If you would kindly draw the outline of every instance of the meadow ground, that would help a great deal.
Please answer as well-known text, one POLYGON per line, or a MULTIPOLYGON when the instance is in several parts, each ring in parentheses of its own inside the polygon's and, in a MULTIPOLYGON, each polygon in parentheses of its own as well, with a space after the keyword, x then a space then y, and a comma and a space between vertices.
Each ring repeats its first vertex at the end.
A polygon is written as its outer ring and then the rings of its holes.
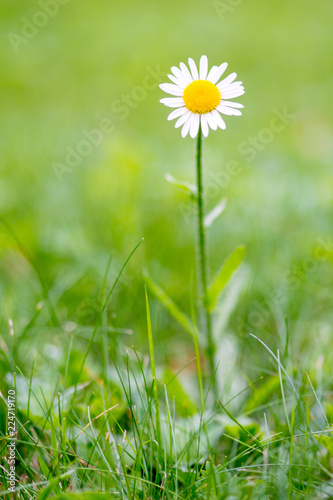
POLYGON ((333 354, 333 216, 332 203, 333 183, 332 2, 301 0, 270 2, 251 0, 140 2, 30 0, 3 2, 0 7, 1 32, 0 301, 0 456, 0 496, 4 498, 32 498, 209 499, 333 499, 333 354), (166 182, 165 175, 195 183, 195 141, 181 136, 166 119, 169 110, 158 102, 164 95, 158 87, 174 64, 207 54, 211 65, 229 61, 228 70, 237 72, 245 87, 243 118, 226 117, 227 130, 210 133, 203 146, 207 212, 225 198, 225 209, 208 230, 210 272, 213 277, 236 248, 245 247, 246 255, 223 289, 213 316, 216 347, 216 376, 218 399, 212 395, 204 338, 199 330, 198 346, 193 336, 195 306, 195 209, 185 190, 166 182), (10 493, 10 459, 14 455, 16 493, 10 493), (16 441, 8 438, 14 424, 16 441), (155 363, 157 385, 151 383, 155 363))

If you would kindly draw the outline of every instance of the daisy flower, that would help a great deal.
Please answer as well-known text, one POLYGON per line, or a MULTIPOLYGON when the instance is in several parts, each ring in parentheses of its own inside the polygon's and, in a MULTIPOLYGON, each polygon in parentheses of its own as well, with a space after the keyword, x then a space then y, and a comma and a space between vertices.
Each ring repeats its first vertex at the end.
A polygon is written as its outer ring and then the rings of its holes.
POLYGON ((234 73, 219 81, 229 64, 224 63, 219 66, 213 66, 208 73, 208 56, 202 55, 198 69, 193 59, 188 58, 189 69, 184 63, 180 63, 180 67, 172 67, 171 72, 168 76, 173 83, 164 83, 158 86, 164 91, 174 97, 162 98, 160 102, 171 108, 177 108, 168 115, 168 120, 176 119, 175 128, 182 127, 181 135, 185 138, 188 133, 194 139, 198 134, 200 125, 204 137, 208 136, 209 128, 216 131, 218 127, 225 130, 226 125, 220 114, 240 116, 243 105, 229 100, 240 96, 245 93, 242 82, 235 80, 238 74, 234 73))

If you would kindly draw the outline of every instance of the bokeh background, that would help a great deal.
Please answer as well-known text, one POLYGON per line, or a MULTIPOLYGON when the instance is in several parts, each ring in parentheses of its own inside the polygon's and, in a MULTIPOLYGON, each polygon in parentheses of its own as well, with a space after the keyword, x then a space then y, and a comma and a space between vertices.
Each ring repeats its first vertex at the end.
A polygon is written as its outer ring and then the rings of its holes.
MULTIPOLYGON (((80 327, 95 324, 101 304, 101 287, 110 252, 113 256, 108 288, 136 242, 145 238, 130 263, 107 310, 111 327, 133 331, 110 334, 110 349, 115 341, 148 353, 144 293, 144 271, 169 294, 182 310, 190 314, 190 292, 194 268, 195 221, 187 195, 164 180, 165 173, 193 183, 195 142, 182 136, 166 119, 170 110, 158 103, 163 94, 158 87, 174 64, 207 54, 211 66, 228 60, 230 72, 236 71, 245 86, 246 94, 237 100, 245 105, 242 118, 226 117, 227 131, 212 132, 204 143, 205 178, 210 187, 207 205, 210 209, 224 197, 228 199, 227 208, 209 231, 211 272, 212 276, 235 247, 244 243, 247 250, 245 262, 226 290, 221 300, 221 345, 228 338, 232 364, 248 374, 270 366, 265 352, 248 334, 253 331, 273 349, 284 349, 287 330, 295 361, 313 362, 332 347, 332 243, 328 243, 322 260, 314 257, 319 238, 329 242, 332 231, 333 85, 332 2, 303 0, 268 2, 257 0, 138 2, 86 1, 46 2, 3 1, 0 6, 1 22, 1 128, 0 213, 18 239, 26 246, 47 283, 62 326, 54 327, 44 306, 18 355, 20 363, 29 365, 34 354, 41 362, 53 357, 59 361, 71 337, 78 352, 87 345, 80 327), (78 149, 88 133, 112 122, 112 129, 80 156, 76 166, 68 168, 67 153, 78 149), (276 111, 289 116, 278 132, 269 130, 276 111), (226 168, 231 161, 237 163, 237 174, 228 176, 226 168)), ((21 335, 42 299, 41 286, 35 271, 12 234, 2 225, 0 229, 0 266, 1 334, 7 346, 11 343, 8 319, 13 318, 15 335, 21 335)), ((193 357, 193 347, 187 335, 152 295, 151 305, 158 362, 180 367, 193 357)), ((98 360, 98 346, 92 352, 98 360)))

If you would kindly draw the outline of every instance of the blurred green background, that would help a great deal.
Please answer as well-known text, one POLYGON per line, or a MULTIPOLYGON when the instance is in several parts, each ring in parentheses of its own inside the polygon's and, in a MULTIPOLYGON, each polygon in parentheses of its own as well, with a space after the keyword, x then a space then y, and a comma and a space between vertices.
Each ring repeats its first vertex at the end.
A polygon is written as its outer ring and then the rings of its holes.
MULTIPOLYGON (((213 275, 236 245, 245 244, 247 251, 245 264, 222 298, 222 331, 237 343, 237 361, 242 370, 266 366, 265 353, 247 335, 251 331, 265 340, 272 348, 284 348, 286 315, 295 357, 308 361, 332 346, 332 264, 329 250, 327 259, 310 261, 320 237, 326 240, 332 233, 333 83, 332 62, 333 3, 329 0, 317 2, 306 0, 267 2, 256 0, 138 2, 84 1, 51 2, 3 1, 1 5, 1 133, 0 214, 29 250, 48 285, 63 327, 51 329, 47 309, 43 308, 24 352, 20 350, 20 363, 29 362, 34 354, 46 359, 52 345, 61 351, 71 335, 78 350, 82 345, 75 325, 91 325, 96 321, 101 301, 100 291, 110 251, 114 254, 108 288, 136 242, 145 238, 126 271, 108 309, 110 325, 134 331, 131 336, 116 333, 114 337, 147 353, 143 269, 186 311, 190 312, 190 286, 194 268, 195 218, 186 215, 191 203, 183 192, 165 181, 165 173, 193 182, 195 142, 182 136, 166 119, 169 110, 158 102, 163 95, 157 84, 167 80, 170 67, 207 53, 210 65, 229 62, 228 72, 237 71, 247 93, 236 101, 244 103, 243 118, 226 117, 227 131, 211 132, 204 144, 205 177, 212 190, 206 204, 211 208, 224 196, 229 200, 226 210, 209 231, 211 271, 213 275), (76 149, 85 138, 85 131, 96 130, 105 119, 112 121, 112 129, 69 171, 57 176, 54 162, 65 164, 68 148, 76 149), (264 132, 274 116, 274 109, 294 116, 278 133, 264 132), (213 174, 221 175, 230 161, 237 161, 238 171, 217 189, 213 174), (257 140, 255 155, 244 154, 245 142, 257 140), (285 278, 288 272, 299 280, 297 287, 285 278), (281 292, 283 299, 268 302, 275 291, 281 292), (120 106, 130 96, 129 104, 120 106)), ((1 333, 6 343, 10 343, 8 319, 13 318, 15 334, 20 335, 42 298, 41 287, 33 267, 22 254, 15 240, 2 225, 0 229, 0 263, 1 333)), ((194 355, 189 338, 154 298, 150 297, 158 360, 181 366, 194 355)))

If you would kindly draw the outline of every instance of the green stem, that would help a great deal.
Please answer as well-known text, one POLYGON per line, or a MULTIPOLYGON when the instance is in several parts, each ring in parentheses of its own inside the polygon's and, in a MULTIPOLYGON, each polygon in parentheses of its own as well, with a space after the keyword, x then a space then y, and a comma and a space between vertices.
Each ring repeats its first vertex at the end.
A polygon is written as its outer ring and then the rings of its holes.
POLYGON ((210 367, 210 374, 212 378, 212 385, 215 398, 217 400, 218 396, 215 377, 215 365, 214 361, 215 347, 212 333, 211 322, 211 318, 208 306, 208 273, 206 253, 206 242, 204 222, 204 194, 202 168, 202 131, 200 126, 197 141, 196 169, 197 171, 197 203, 198 225, 198 246, 199 282, 202 308, 203 308, 202 320, 204 333, 206 334, 207 340, 207 347, 206 351, 210 367))

